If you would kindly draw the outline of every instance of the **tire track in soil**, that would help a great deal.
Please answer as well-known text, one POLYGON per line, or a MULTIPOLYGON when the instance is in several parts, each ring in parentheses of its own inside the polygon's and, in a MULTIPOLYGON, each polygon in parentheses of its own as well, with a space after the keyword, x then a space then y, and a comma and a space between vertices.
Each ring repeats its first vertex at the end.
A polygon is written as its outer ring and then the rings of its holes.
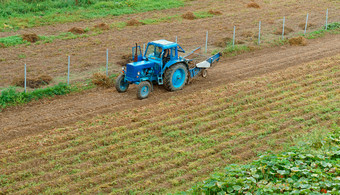
POLYGON ((340 35, 331 35, 322 39, 310 40, 310 45, 303 47, 297 47, 285 46, 273 48, 268 48, 258 51, 244 54, 228 59, 222 59, 220 63, 208 71, 209 75, 207 79, 199 78, 195 79, 181 91, 171 93, 166 91, 162 86, 156 87, 154 91, 148 99, 140 101, 136 99, 136 86, 131 86, 127 93, 122 94, 115 91, 115 89, 94 89, 80 93, 57 97, 50 100, 45 100, 33 102, 27 105, 10 108, 0 113, 0 141, 12 140, 18 137, 21 137, 40 132, 48 129, 60 127, 90 118, 100 114, 115 112, 159 102, 175 95, 184 95, 191 92, 218 86, 229 82, 233 82, 260 75, 293 66, 331 56, 340 53, 340 35))

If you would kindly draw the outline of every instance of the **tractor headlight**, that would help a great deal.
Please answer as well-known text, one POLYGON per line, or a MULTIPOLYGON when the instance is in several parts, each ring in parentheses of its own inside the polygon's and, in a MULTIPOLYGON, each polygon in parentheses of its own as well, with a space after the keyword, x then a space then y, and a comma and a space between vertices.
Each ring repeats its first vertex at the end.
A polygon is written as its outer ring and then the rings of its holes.
POLYGON ((140 75, 142 73, 138 72, 137 71, 137 75, 140 75))

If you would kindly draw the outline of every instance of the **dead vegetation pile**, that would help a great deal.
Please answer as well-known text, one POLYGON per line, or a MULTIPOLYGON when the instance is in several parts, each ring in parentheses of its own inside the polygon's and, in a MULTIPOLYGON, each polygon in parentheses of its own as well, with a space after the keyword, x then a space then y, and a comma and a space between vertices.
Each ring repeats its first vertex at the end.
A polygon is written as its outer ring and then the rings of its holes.
POLYGON ((253 2, 249 3, 247 5, 248 8, 255 8, 259 9, 260 7, 257 3, 253 2))
MULTIPOLYGON (((47 85, 53 80, 51 76, 47 75, 41 75, 37 77, 31 77, 33 78, 28 77, 26 80, 26 83, 27 87, 34 88, 38 88, 42 86, 47 85)), ((25 79, 24 76, 20 76, 22 77, 15 78, 11 84, 19 87, 24 87, 25 83, 25 79)))
POLYGON ((95 25, 94 28, 102 30, 109 30, 110 28, 108 24, 106 23, 102 23, 95 25))
POLYGON ((127 22, 127 26, 137 26, 144 25, 144 23, 139 21, 136 19, 132 19, 127 22))
POLYGON ((37 42, 39 39, 38 35, 34 33, 30 33, 28 34, 24 34, 22 35, 22 39, 27 41, 33 43, 37 42))
MULTIPOLYGON (((289 27, 285 27, 284 30, 284 35, 288 35, 289 33, 293 32, 293 29, 289 27)), ((282 35, 282 32, 283 28, 281 27, 277 29, 274 33, 274 34, 278 35, 282 35)))
POLYGON ((125 54, 121 56, 121 60, 115 63, 122 66, 124 66, 128 63, 132 62, 132 55, 130 52, 129 54, 125 54))
POLYGON ((186 13, 181 16, 183 19, 194 20, 196 17, 193 12, 188 12, 186 13))
POLYGON ((68 30, 68 32, 70 32, 74 34, 81 34, 85 33, 85 30, 82 28, 76 27, 74 27, 68 30))
POLYGON ((92 77, 92 83, 96 85, 97 86, 106 88, 110 88, 114 86, 114 83, 113 79, 110 78, 104 74, 100 73, 94 73, 92 77))
MULTIPOLYGON (((307 28, 312 28, 316 26, 316 25, 312 23, 308 23, 307 26, 307 28)), ((300 25, 299 23, 299 28, 303 30, 305 29, 305 23, 301 23, 300 25)))
POLYGON ((306 46, 308 44, 307 39, 303 38, 305 37, 299 36, 301 37, 296 37, 289 39, 289 44, 293 46, 306 46))
POLYGON ((214 15, 222 15, 222 12, 219 11, 209 10, 208 13, 214 15))
POLYGON ((5 48, 5 45, 2 43, 0 43, 0 48, 5 48))
POLYGON ((215 46, 225 48, 228 44, 228 43, 232 42, 232 38, 228 37, 225 37, 219 40, 214 43, 215 46))

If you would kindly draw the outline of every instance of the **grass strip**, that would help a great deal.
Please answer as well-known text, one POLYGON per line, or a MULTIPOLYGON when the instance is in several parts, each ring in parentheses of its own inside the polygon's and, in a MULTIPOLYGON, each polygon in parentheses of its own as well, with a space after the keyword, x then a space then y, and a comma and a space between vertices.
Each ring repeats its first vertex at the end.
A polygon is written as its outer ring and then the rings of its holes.
POLYGON ((25 92, 18 92, 15 87, 10 87, 5 89, 1 91, 0 100, 0 111, 5 108, 9 106, 13 106, 22 104, 27 103, 33 100, 37 100, 48 97, 52 97, 58 95, 64 95, 73 92, 91 88, 93 86, 81 87, 77 86, 79 85, 68 85, 65 83, 60 83, 56 85, 49 87, 33 90, 35 91, 25 92))

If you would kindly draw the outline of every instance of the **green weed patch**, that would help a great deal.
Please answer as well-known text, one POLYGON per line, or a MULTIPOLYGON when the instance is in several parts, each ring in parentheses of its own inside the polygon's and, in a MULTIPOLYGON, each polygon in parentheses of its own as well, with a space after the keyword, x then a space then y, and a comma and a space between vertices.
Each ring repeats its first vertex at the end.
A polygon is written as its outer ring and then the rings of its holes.
POLYGON ((58 83, 60 84, 54 86, 40 89, 36 89, 36 90, 25 93, 26 92, 19 92, 13 87, 8 88, 1 91, 0 100, 0 111, 5 108, 9 106, 22 104, 35 100, 41 99, 47 97, 52 97, 56 95, 64 95, 70 93, 70 92, 79 90, 80 89, 76 86, 68 85, 64 83, 58 83))
POLYGON ((194 12, 195 17, 199 19, 213 17, 214 15, 214 14, 207 12, 194 12))
POLYGON ((324 26, 322 29, 311 32, 307 34, 306 33, 306 38, 309 39, 313 39, 325 36, 326 33, 328 32, 332 34, 339 34, 340 32, 340 23, 336 22, 334 23, 328 24, 327 27, 327 31, 324 26))
MULTIPOLYGON (((55 40, 64 40, 80 38, 86 37, 95 36, 102 33, 101 31, 98 31, 91 34, 79 34, 81 35, 74 34, 70 32, 65 32, 58 35, 44 36, 39 36, 39 41, 38 41, 34 44, 49 43, 50 43, 54 41, 55 40)), ((21 36, 17 35, 13 36, 12 36, 1 38, 0 39, 0 43, 3 43, 5 47, 7 47, 24 44, 30 45, 31 43, 25 40, 23 40, 21 36)))
POLYGON ((250 51, 250 48, 248 46, 244 45, 236 45, 232 46, 232 44, 228 44, 228 46, 223 50, 222 54, 225 56, 234 56, 245 52, 250 51))
POLYGON ((23 40, 21 36, 17 35, 13 36, 12 36, 0 38, 0 43, 4 44, 5 47, 7 47, 23 44, 28 44, 30 43, 25 40, 23 40))

